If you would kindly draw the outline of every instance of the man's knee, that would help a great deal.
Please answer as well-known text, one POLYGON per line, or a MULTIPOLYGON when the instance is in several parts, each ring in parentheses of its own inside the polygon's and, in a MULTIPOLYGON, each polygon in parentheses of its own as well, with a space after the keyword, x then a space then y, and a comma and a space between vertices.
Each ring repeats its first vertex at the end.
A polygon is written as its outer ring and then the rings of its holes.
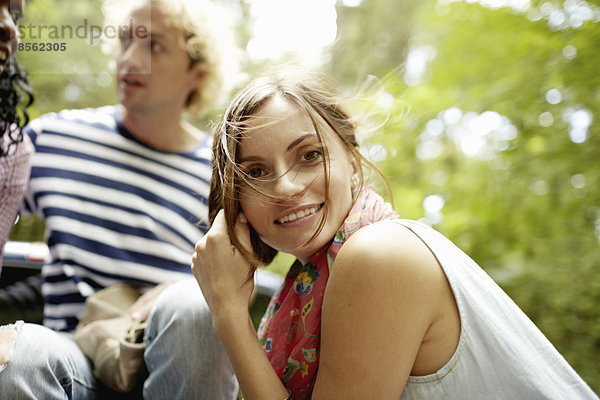
POLYGON ((48 360, 49 356, 54 353, 50 350, 53 347, 46 341, 48 328, 34 324, 26 324, 19 320, 17 323, 0 327, 0 371, 12 365, 11 369, 16 371, 24 367, 31 368, 53 364, 52 360, 48 360))
POLYGON ((39 369, 39 368, 52 363, 47 361, 48 352, 42 343, 44 336, 38 336, 37 340, 32 340, 32 336, 31 329, 35 330, 35 325, 28 324, 24 324, 22 320, 16 323, 11 325, 4 326, 0 328, 0 385, 6 385, 10 382, 15 382, 20 379, 26 369, 30 374, 39 369))
POLYGON ((145 341, 147 346, 144 356, 149 375, 144 385, 145 398, 191 398, 193 394, 203 393, 203 398, 235 399, 237 391, 237 383, 233 371, 217 335, 212 326, 212 321, 209 309, 195 280, 191 279, 171 285, 159 296, 148 319, 145 341))
POLYGON ((209 309, 205 301, 198 285, 195 280, 191 279, 175 283, 166 289, 158 298, 148 319, 149 331, 159 331, 164 329, 169 325, 175 324, 180 327, 208 327, 212 329, 212 322, 209 309))
POLYGON ((61 334, 41 325, 33 324, 26 324, 21 321, 14 325, 10 325, 0 328, 0 355, 4 360, 0 367, 0 398, 34 398, 38 399, 47 398, 82 398, 91 393, 92 397, 98 392, 97 384, 92 372, 91 364, 70 336, 61 334))
POLYGON ((163 357, 163 352, 167 350, 171 354, 177 354, 182 359, 192 358, 196 363, 210 363, 217 359, 223 358, 225 353, 221 346, 219 339, 213 328, 210 311, 195 280, 191 279, 173 284, 159 296, 149 317, 145 337, 147 345, 145 356, 147 362, 155 356, 163 357), (196 352, 200 352, 204 354, 200 361, 196 352))
POLYGON ((0 371, 2 371, 10 360, 16 341, 18 332, 22 323, 12 325, 8 325, 4 327, 0 328, 0 371))

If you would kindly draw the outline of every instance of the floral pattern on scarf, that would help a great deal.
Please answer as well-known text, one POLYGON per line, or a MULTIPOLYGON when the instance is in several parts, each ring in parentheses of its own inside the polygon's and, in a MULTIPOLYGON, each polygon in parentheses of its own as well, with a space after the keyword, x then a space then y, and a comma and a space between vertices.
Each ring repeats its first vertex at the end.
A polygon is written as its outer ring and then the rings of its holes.
POLYGON ((385 202, 378 194, 365 188, 360 193, 350 212, 331 243, 312 256, 305 265, 295 264, 290 270, 278 293, 272 298, 262 319, 258 331, 258 336, 275 371, 297 400, 310 398, 318 370, 321 321, 321 308, 328 277, 336 256, 345 241, 362 227, 382 220, 398 218, 390 204, 385 202))

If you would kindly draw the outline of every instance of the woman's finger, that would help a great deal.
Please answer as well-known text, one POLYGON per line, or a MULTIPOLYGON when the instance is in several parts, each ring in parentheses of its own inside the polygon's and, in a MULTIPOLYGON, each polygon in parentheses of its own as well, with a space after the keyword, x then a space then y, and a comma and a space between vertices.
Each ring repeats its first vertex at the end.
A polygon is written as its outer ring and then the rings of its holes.
POLYGON ((249 226, 246 218, 242 211, 237 216, 236 222, 234 226, 234 233, 239 241, 243 247, 247 252, 252 252, 252 248, 250 236, 249 226))
POLYGON ((222 208, 217 214, 209 230, 210 233, 218 235, 227 233, 227 226, 224 211, 222 208))

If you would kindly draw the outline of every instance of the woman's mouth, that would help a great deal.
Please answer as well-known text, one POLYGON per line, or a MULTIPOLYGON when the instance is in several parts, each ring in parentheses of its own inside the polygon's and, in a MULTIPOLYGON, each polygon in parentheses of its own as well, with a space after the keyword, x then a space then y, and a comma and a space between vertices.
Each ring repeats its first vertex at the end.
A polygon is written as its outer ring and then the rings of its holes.
POLYGON ((322 208, 324 204, 319 204, 321 205, 310 207, 305 208, 307 209, 302 209, 296 212, 291 213, 280 218, 275 221, 276 224, 284 224, 290 222, 296 221, 297 220, 314 214, 322 208))

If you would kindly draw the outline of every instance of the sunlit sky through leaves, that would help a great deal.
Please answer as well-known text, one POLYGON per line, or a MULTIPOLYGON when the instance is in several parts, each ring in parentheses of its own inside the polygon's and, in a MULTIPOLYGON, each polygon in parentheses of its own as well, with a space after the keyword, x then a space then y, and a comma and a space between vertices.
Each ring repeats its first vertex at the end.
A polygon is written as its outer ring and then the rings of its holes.
MULTIPOLYGON (((337 32, 337 17, 335 7, 336 0, 251 0, 251 13, 254 19, 253 36, 249 42, 247 49, 250 56, 255 59, 279 59, 285 54, 292 54, 300 57, 302 61, 310 65, 315 65, 319 63, 323 48, 329 45, 335 40, 337 32)), ((357 5, 361 2, 349 2, 351 6, 357 5)))
MULTIPOLYGON (((251 12, 254 22, 253 36, 248 45, 247 51, 254 59, 277 59, 286 53, 297 53, 307 62, 318 63, 321 50, 335 40, 337 32, 335 0, 247 0, 251 6, 251 12)), ((600 21, 600 9, 582 0, 567 0, 562 3, 562 7, 549 2, 544 3, 539 7, 532 7, 530 0, 438 0, 439 11, 451 3, 461 1, 469 3, 478 3, 485 7, 496 9, 508 7, 522 13, 527 13, 527 18, 531 20, 546 19, 551 29, 579 28, 586 21, 600 21)), ((417 69, 432 56, 429 51, 413 57, 411 67, 417 69)), ((362 0, 336 0, 339 5, 350 7, 360 6, 362 0)))
MULTIPOLYGON (((333 43, 337 34, 336 0, 247 0, 250 4, 250 10, 254 22, 252 37, 247 46, 248 53, 254 60, 279 60, 286 55, 292 55, 305 64, 316 66, 323 62, 323 50, 333 43)), ((458 145, 465 155, 472 157, 491 158, 495 152, 506 150, 517 134, 516 129, 508 119, 491 110, 478 114, 452 108, 440 113, 440 118, 428 122, 427 128, 420 138, 417 155, 424 159, 437 157, 441 151, 440 136, 443 131, 458 145)), ((582 0, 566 0, 560 5, 548 2, 534 8, 529 0, 438 0, 437 12, 444 14, 444 8, 454 2, 478 3, 484 7, 495 9, 509 7, 532 21, 545 19, 550 30, 577 29, 586 21, 600 21, 600 9, 582 0)), ((550 127, 561 117, 567 124, 569 137, 573 143, 585 143, 593 117, 589 110, 564 107, 562 115, 554 115, 549 110, 539 115, 538 119, 540 127, 550 127)), ((404 80, 407 85, 414 86, 421 84, 428 65, 436 56, 436 49, 427 43, 410 48, 404 66, 404 80)), ((545 100, 550 106, 563 102, 561 88, 552 88, 545 93, 545 100)), ((577 49, 570 45, 563 49, 564 58, 569 61, 577 56, 577 49)), ((362 0, 337 0, 338 5, 349 7, 360 6, 362 0)))

